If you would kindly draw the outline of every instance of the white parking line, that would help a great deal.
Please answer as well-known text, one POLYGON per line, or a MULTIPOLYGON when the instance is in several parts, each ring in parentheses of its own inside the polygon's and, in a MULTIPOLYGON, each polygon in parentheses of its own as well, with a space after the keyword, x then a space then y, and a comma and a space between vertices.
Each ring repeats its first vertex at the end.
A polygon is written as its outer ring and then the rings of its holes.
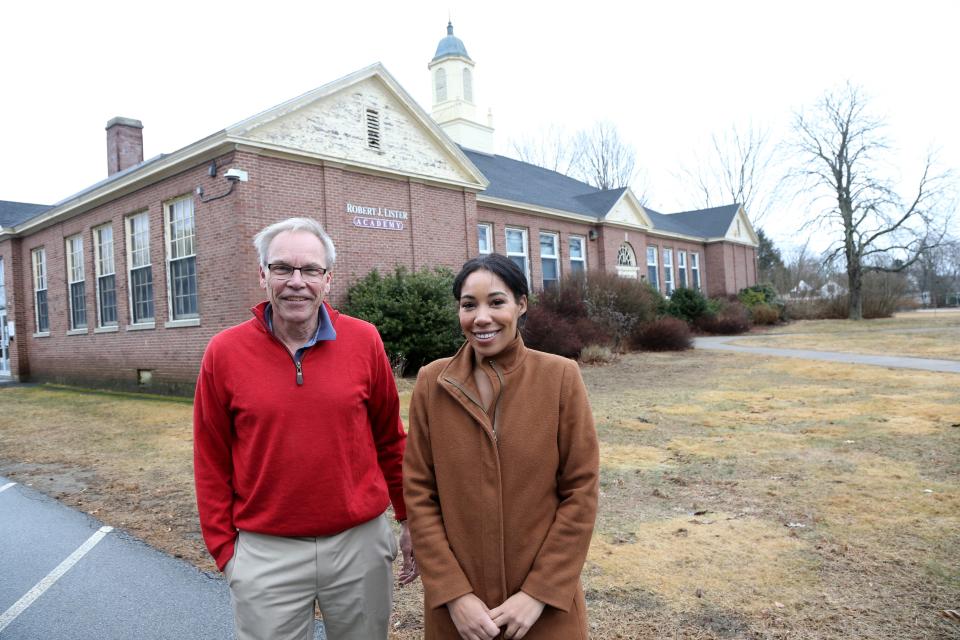
MULTIPOLYGON (((110 532, 114 529, 109 526, 103 526, 75 551, 0 616, 0 632, 6 627, 36 600, 110 532)), ((5 485, 3 489, 7 488, 11 485, 5 485)))
POLYGON ((15 482, 10 482, 0 487, 0 492, 3 492, 4 490, 8 489, 16 484, 15 482))

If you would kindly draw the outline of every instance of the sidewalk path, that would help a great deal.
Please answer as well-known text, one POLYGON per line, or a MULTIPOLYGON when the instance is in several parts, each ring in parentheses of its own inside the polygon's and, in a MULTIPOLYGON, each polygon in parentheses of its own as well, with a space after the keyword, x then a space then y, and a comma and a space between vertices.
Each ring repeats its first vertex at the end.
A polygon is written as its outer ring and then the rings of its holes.
POLYGON ((719 336, 717 337, 698 337, 694 339, 694 348, 751 353, 762 355, 855 364, 863 364, 895 368, 902 368, 953 373, 960 373, 960 361, 893 356, 872 355, 810 350, 757 347, 733 344, 728 343, 738 338, 733 336, 719 336))
MULTIPOLYGON (((212 640, 233 638, 233 622, 228 588, 219 574, 209 574, 153 548, 123 532, 114 529, 43 494, 0 476, 0 640, 31 640, 41 638, 68 638, 72 640, 212 640)), ((318 625, 316 639, 323 640, 322 625, 318 625)))

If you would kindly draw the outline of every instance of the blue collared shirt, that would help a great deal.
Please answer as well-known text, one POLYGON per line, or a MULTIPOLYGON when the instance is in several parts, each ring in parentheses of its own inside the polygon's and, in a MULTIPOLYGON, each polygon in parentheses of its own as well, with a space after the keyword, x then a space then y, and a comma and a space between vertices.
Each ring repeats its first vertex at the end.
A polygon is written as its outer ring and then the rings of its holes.
MULTIPOLYGON (((326 309, 325 305, 321 304, 318 315, 318 325, 317 330, 313 338, 295 352, 294 359, 296 363, 300 362, 303 354, 307 349, 313 346, 320 341, 328 341, 336 339, 336 333, 329 315, 326 309)), ((272 305, 269 301, 264 311, 264 315, 268 329, 273 333, 272 316, 272 305)))

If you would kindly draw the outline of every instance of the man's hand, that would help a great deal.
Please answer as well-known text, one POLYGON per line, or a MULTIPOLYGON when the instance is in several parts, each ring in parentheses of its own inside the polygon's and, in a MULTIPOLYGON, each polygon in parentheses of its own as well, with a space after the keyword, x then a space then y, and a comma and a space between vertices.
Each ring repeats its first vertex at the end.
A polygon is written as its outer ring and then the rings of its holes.
POLYGON ((543 612, 545 604, 523 592, 519 591, 489 613, 494 624, 501 628, 506 627, 504 637, 513 640, 519 640, 524 637, 543 612))
POLYGON ((481 600, 474 594, 470 593, 450 601, 446 605, 459 634, 463 640, 492 640, 500 633, 500 629, 491 619, 489 610, 481 600))
POLYGON ((415 559, 407 521, 401 523, 401 533, 399 539, 399 546, 403 557, 402 567, 398 577, 398 582, 401 587, 412 582, 419 576, 419 568, 415 559))

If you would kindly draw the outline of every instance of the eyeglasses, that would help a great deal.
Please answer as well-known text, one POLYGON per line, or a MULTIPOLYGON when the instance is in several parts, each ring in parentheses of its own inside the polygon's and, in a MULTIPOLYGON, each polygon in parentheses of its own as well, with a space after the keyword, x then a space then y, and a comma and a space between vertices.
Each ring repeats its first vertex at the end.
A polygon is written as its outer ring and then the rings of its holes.
POLYGON ((286 280, 290 279, 295 271, 299 271, 302 279, 306 281, 319 281, 328 272, 327 268, 311 266, 294 267, 286 264, 278 263, 266 265, 270 275, 280 280, 286 280))

